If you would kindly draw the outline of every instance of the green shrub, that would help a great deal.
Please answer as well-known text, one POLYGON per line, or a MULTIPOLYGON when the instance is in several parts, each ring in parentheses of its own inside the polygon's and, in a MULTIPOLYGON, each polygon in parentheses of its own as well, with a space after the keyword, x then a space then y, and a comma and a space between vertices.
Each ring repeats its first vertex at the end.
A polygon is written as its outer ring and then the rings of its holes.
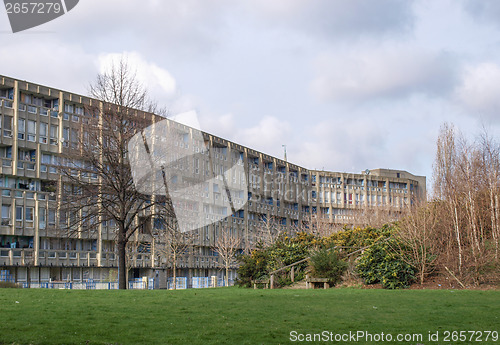
POLYGON ((396 244, 394 239, 389 239, 388 241, 380 242, 367 249, 361 256, 358 261, 357 270, 360 276, 366 284, 370 284, 381 283, 382 287, 389 289, 395 289, 408 287, 415 279, 415 269, 410 265, 404 261, 402 255, 393 248, 401 248, 396 244))
POLYGON ((317 278, 328 278, 329 285, 334 285, 340 281, 344 272, 347 268, 347 263, 341 260, 337 252, 331 250, 321 249, 312 255, 309 261, 312 269, 312 275, 317 278))
MULTIPOLYGON (((269 273, 308 257, 310 248, 318 244, 317 239, 314 235, 303 233, 298 233, 293 237, 289 237, 285 235, 278 238, 271 246, 264 248, 258 248, 252 251, 251 255, 241 255, 239 258, 240 266, 237 272, 238 276, 237 284, 241 286, 250 287, 252 280, 267 278, 269 277, 269 273)), ((291 285, 290 273, 290 268, 277 273, 274 281, 277 286, 291 285)), ((303 278, 303 272, 307 266, 307 261, 295 266, 295 277, 297 281, 303 278)))
POLYGON ((255 250, 249 255, 240 255, 238 258, 240 265, 237 271, 238 277, 236 284, 243 287, 251 287, 251 281, 264 278, 267 274, 266 265, 267 267, 267 251, 258 249, 260 250, 255 250))

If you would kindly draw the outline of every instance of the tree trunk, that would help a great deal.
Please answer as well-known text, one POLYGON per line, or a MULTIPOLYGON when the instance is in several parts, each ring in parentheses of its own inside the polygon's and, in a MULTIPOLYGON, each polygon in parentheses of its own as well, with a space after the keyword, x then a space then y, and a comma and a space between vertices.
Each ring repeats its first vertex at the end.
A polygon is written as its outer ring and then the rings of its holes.
POLYGON ((461 274, 462 264, 462 248, 461 243, 459 226, 458 221, 458 216, 457 207, 455 204, 454 211, 454 223, 456 234, 458 250, 459 264, 458 268, 459 272, 459 274, 461 274))
POLYGON ((495 243, 495 256, 498 261, 499 253, 499 246, 500 228, 499 224, 500 220, 500 211, 498 195, 495 195, 495 208, 494 213, 495 211, 496 226, 494 230, 496 234, 495 243))
POLYGON ((492 188, 490 191, 490 201, 491 213, 492 231, 492 235, 495 247, 495 259, 498 260, 499 254, 499 246, 498 221, 499 223, 498 214, 498 196, 493 194, 495 192, 492 188))
POLYGON ((173 261, 173 289, 176 290, 176 264, 177 258, 175 253, 174 252, 173 261))
POLYGON ((127 277, 126 254, 126 242, 123 234, 119 234, 118 247, 118 271, 119 289, 127 289, 127 277))
POLYGON ((228 275, 229 269, 229 265, 226 265, 226 274, 225 279, 226 287, 227 287, 229 286, 228 281, 228 275))

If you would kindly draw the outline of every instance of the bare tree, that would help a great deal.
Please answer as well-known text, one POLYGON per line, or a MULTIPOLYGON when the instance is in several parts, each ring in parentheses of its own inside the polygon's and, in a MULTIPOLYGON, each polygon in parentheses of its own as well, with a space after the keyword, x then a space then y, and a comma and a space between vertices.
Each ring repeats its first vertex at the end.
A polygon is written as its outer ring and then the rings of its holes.
MULTIPOLYGON (((132 238, 127 242, 126 249, 126 259, 127 271, 129 271, 135 266, 138 255, 147 254, 151 252, 151 243, 146 243, 142 242, 137 238, 132 238)), ((128 284, 128 278, 127 281, 128 284)), ((137 236, 132 236, 135 237, 137 236)))
POLYGON ((483 152, 483 163, 485 179, 487 185, 489 201, 489 208, 491 223, 492 235, 495 248, 495 260, 499 259, 500 224, 500 206, 499 202, 500 186, 500 144, 495 142, 489 135, 485 129, 481 137, 483 152))
POLYGON ((440 215, 440 229, 441 237, 447 239, 446 246, 447 263, 454 266, 462 279, 470 280, 478 284, 483 266, 491 260, 491 256, 498 260, 499 235, 498 222, 498 203, 500 168, 500 152, 499 145, 485 133, 480 140, 469 141, 459 134, 457 136, 452 126, 445 124, 442 128, 438 141, 436 159, 434 167, 434 190, 436 198, 444 208, 440 215))
POLYGON ((232 266, 236 264, 236 254, 241 245, 241 239, 238 235, 236 230, 233 230, 227 225, 222 222, 220 222, 218 226, 219 228, 219 233, 214 244, 213 249, 218 254, 222 261, 223 262, 218 262, 220 266, 225 269, 225 280, 226 286, 228 286, 229 270, 232 266))
POLYGON ((259 244, 264 247, 268 247, 273 245, 275 241, 283 235, 287 233, 289 229, 287 228, 286 224, 282 224, 281 219, 275 216, 269 215, 262 215, 259 219, 254 231, 252 245, 253 249, 259 244))
POLYGON ((398 231, 394 236, 400 240, 395 243, 402 244, 397 250, 403 253, 402 257, 408 263, 416 268, 419 281, 423 284, 426 276, 434 271, 440 248, 440 240, 437 232, 440 215, 439 212, 440 208, 437 202, 426 202, 416 207, 408 207, 406 215, 399 223, 399 227, 398 231))
POLYGON ((80 127, 71 129, 71 138, 63 154, 63 163, 64 183, 67 188, 62 208, 71 213, 70 228, 75 234, 98 232, 100 226, 103 222, 113 220, 116 226, 114 230, 117 247, 119 289, 126 289, 127 273, 127 243, 137 230, 152 219, 145 214, 151 213, 156 204, 154 197, 139 192, 135 186, 128 158, 128 142, 135 135, 155 121, 155 116, 147 111, 156 108, 148 99, 147 92, 136 77, 124 58, 113 64, 110 71, 98 75, 96 82, 90 88, 90 95, 99 101, 93 101, 85 107, 85 118, 80 127))
POLYGON ((169 220, 162 225, 160 231, 155 231, 154 235, 155 241, 155 249, 158 253, 161 260, 164 260, 171 265, 172 269, 173 283, 173 289, 177 288, 176 280, 177 276, 177 269, 180 258, 188 258, 190 250, 196 242, 198 238, 197 232, 195 231, 184 232, 179 230, 176 221, 169 220))
POLYGON ((458 202, 456 190, 458 183, 455 172, 456 168, 455 133, 453 126, 444 123, 437 141, 437 150, 433 176, 434 180, 434 191, 437 198, 445 201, 452 220, 453 228, 455 234, 458 263, 458 271, 461 272, 463 263, 462 237, 461 237, 458 207, 458 202))

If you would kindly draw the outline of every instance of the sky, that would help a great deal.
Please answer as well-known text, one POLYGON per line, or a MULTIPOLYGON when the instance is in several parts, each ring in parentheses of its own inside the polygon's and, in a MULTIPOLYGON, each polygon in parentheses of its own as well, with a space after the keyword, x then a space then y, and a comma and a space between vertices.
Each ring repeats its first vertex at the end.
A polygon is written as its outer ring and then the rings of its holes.
POLYGON ((437 137, 443 122, 451 123, 472 141, 485 129, 497 139, 500 134, 500 0, 446 0, 177 0, 83 0, 67 14, 41 26, 13 34, 5 10, 0 8, 0 74, 86 95, 90 84, 114 60, 124 55, 154 99, 172 114, 187 113, 197 116, 202 130, 280 158, 286 145, 288 160, 306 168, 358 173, 366 169, 385 168, 399 169, 426 176, 430 185, 437 137))

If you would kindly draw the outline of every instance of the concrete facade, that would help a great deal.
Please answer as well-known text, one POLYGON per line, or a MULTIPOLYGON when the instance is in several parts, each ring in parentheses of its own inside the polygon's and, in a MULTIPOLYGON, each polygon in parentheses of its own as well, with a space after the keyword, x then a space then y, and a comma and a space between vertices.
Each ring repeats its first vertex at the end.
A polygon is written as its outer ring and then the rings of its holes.
MULTIPOLYGON (((86 122, 85 107, 98 101, 68 92, 11 78, 0 76, 0 194, 2 209, 0 229, 0 269, 9 271, 17 282, 80 281, 91 279, 98 281, 112 281, 116 279, 117 260, 115 250, 113 223, 101 224, 98 234, 82 234, 77 238, 70 238, 64 233, 69 220, 60 213, 61 177, 58 172, 58 156, 68 147, 75 144, 86 122)), ((194 134, 197 130, 170 120, 165 120, 185 135, 179 143, 186 152, 203 152, 207 159, 200 161, 197 169, 212 173, 235 164, 244 164, 249 194, 238 196, 234 201, 242 209, 222 221, 243 239, 242 250, 250 248, 259 238, 262 227, 272 219, 279 227, 296 230, 315 219, 321 219, 331 224, 357 224, 360 214, 373 211, 400 213, 417 199, 425 198, 426 177, 413 175, 405 171, 384 169, 368 170, 360 174, 310 170, 208 133, 203 133, 203 143, 194 134)), ((180 259, 178 276, 196 277, 221 276, 223 272, 218 268, 219 260, 212 248, 218 235, 218 224, 213 224, 199 229, 199 239, 189 254, 180 259)), ((137 234, 135 240, 150 244, 144 252, 133 254, 130 259, 130 277, 156 277, 163 282, 169 274, 169 265, 154 251, 154 239, 149 234, 137 234)), ((211 187, 206 193, 221 193, 211 187)), ((243 176, 233 176, 234 182, 243 176)))

